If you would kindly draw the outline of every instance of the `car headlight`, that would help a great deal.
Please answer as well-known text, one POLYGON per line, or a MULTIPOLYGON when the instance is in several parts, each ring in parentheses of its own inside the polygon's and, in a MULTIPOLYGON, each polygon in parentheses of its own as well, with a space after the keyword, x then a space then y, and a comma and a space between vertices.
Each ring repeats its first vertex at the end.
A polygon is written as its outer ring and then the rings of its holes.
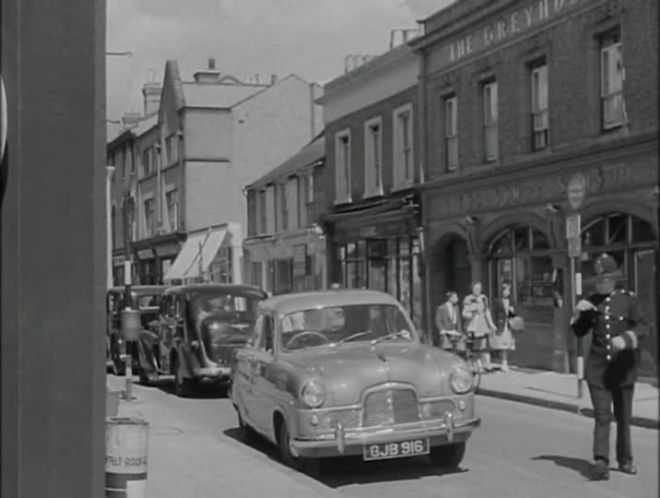
POLYGON ((467 392, 473 387, 473 375, 465 365, 454 365, 450 375, 450 385, 456 394, 462 394, 467 392))
POLYGON ((325 400, 325 389, 319 381, 311 380, 305 384, 301 390, 301 398, 305 405, 311 408, 317 408, 321 406, 325 400))

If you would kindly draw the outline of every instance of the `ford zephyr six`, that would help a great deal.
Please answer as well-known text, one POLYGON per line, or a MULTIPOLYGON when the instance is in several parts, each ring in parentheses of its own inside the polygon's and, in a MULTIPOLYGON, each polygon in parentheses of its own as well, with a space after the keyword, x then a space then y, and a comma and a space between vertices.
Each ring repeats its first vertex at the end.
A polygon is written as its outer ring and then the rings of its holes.
POLYGON ((233 365, 231 399, 238 413, 239 425, 247 434, 256 432, 278 446, 284 463, 297 468, 323 457, 361 455, 366 461, 427 454, 437 466, 457 468, 464 456, 466 442, 481 420, 474 413, 473 375, 462 360, 454 355, 423 344, 408 315, 396 299, 385 293, 363 290, 337 290, 283 295, 267 299, 259 304, 253 334, 246 347, 238 351, 233 365))

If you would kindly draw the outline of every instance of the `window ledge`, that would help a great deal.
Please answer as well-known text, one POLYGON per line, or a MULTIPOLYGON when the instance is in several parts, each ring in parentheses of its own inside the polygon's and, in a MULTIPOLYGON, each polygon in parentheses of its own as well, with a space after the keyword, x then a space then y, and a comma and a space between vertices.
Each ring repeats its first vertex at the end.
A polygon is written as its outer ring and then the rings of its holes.
POLYGON ((349 195, 349 197, 341 199, 335 199, 334 204, 335 205, 348 204, 352 203, 352 199, 349 195))
POLYGON ((394 185, 390 191, 395 192, 409 189, 414 187, 415 184, 413 180, 407 180, 404 182, 402 182, 394 185))
POLYGON ((382 197, 384 194, 382 187, 377 190, 369 191, 365 191, 363 195, 363 199, 371 198, 376 197, 382 197))

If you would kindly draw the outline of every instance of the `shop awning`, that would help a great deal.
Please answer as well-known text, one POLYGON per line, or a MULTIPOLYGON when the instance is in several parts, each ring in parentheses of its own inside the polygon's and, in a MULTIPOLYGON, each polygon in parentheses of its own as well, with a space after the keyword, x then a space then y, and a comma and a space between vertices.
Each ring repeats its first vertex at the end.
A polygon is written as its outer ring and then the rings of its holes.
POLYGON ((215 258, 225 239, 227 231, 224 227, 201 232, 189 234, 183 246, 176 259, 164 277, 164 282, 169 282, 173 280, 182 280, 200 277, 203 273, 207 271, 209 266, 215 258))

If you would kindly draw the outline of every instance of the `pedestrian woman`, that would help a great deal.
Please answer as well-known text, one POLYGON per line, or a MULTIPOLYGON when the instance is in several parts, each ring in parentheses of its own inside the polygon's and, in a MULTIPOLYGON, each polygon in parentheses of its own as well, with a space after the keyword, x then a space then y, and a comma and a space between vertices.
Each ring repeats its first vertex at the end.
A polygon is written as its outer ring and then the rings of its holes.
POLYGON ((491 337, 490 344, 490 349, 494 352, 498 352, 501 357, 500 369, 505 372, 509 370, 508 361, 509 352, 515 350, 515 340, 510 325, 510 319, 516 316, 513 304, 511 298, 511 284, 505 281, 502 285, 500 298, 494 302, 493 307, 494 321, 497 329, 491 337))
POLYGON ((636 474, 637 470, 633 463, 630 429, 634 387, 637 376, 638 350, 638 340, 650 333, 638 301, 634 294, 616 284, 623 276, 613 257, 604 253, 597 258, 594 265, 595 292, 577 303, 571 323, 574 332, 579 338, 591 331, 591 345, 585 367, 585 376, 593 406, 595 423, 594 429, 592 479, 597 480, 609 480, 610 432, 612 405, 617 424, 616 455, 620 471, 627 474, 636 474))
POLYGON ((482 292, 482 284, 479 282, 475 282, 472 287, 472 293, 464 297, 462 317, 466 320, 465 330, 472 335, 474 340, 473 347, 475 352, 479 352, 486 371, 492 370, 489 348, 489 338, 496 329, 492 319, 488 298, 482 292))
POLYGON ((436 311, 435 321, 439 334, 439 347, 443 349, 460 353, 464 352, 465 348, 465 341, 462 333, 462 322, 461 315, 458 304, 459 300, 457 293, 453 290, 446 293, 447 300, 443 304, 439 305, 436 311))

